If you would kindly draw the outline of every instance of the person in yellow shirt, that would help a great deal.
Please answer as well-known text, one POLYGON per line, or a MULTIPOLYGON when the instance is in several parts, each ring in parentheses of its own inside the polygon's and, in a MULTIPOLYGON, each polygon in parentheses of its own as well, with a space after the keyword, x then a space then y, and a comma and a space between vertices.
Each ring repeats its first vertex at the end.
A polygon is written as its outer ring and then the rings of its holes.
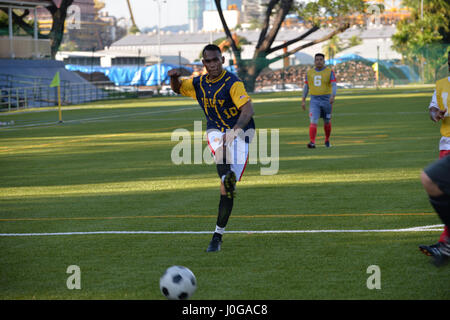
POLYGON ((332 108, 335 98, 337 89, 336 78, 334 72, 330 68, 325 66, 325 57, 322 53, 318 53, 315 55, 314 62, 315 68, 308 70, 303 90, 302 105, 302 109, 305 110, 306 102, 306 98, 309 92, 311 94, 310 105, 310 111, 309 115, 310 119, 309 133, 310 137, 310 141, 307 145, 308 148, 315 148, 316 146, 315 142, 317 133, 317 127, 319 118, 322 117, 324 121, 325 143, 325 147, 331 147, 330 141, 329 141, 331 133, 331 120, 332 108))
MULTIPOLYGON (((438 122, 442 120, 440 131, 442 136, 439 143, 439 159, 450 156, 450 115, 448 111, 450 104, 450 75, 449 77, 441 79, 436 82, 436 88, 429 106, 429 111, 430 117, 433 122, 438 122)), ((439 253, 439 249, 450 236, 448 226, 444 225, 444 230, 436 244, 430 245, 420 245, 419 248, 423 253, 429 256, 434 256, 439 253)), ((429 194, 431 204, 435 207, 434 202, 436 202, 433 195, 429 194)), ((450 50, 448 53, 448 67, 450 73, 450 50)), ((450 172, 444 172, 440 174, 450 178, 450 172)), ((450 210, 450 206, 448 206, 446 210, 450 210)))

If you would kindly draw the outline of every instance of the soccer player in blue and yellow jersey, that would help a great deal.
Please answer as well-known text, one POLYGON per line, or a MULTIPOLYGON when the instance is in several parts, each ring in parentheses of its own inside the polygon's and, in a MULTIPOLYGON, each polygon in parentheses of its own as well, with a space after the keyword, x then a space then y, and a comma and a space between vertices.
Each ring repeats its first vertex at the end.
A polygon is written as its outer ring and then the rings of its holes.
POLYGON ((210 44, 205 47, 202 52, 202 62, 208 73, 189 79, 179 79, 180 73, 176 68, 169 71, 171 87, 174 92, 196 99, 205 114, 207 122, 207 136, 208 144, 214 156, 220 180, 220 200, 216 228, 207 250, 209 252, 219 251, 221 247, 222 237, 230 215, 232 211, 236 180, 240 181, 248 160, 248 146, 254 133, 255 125, 252 117, 254 113, 252 102, 245 89, 243 82, 235 75, 223 69, 224 58, 218 46, 210 44))
POLYGON ((320 53, 315 54, 314 62, 315 68, 308 70, 303 90, 302 105, 303 110, 305 110, 306 100, 308 93, 311 93, 310 106, 310 111, 309 115, 310 119, 310 125, 309 129, 310 141, 308 144, 308 148, 315 148, 315 143, 317 132, 317 126, 319 118, 322 117, 324 121, 325 143, 325 147, 330 147, 331 121, 332 107, 336 94, 337 89, 336 80, 334 73, 331 69, 325 66, 325 56, 320 53))

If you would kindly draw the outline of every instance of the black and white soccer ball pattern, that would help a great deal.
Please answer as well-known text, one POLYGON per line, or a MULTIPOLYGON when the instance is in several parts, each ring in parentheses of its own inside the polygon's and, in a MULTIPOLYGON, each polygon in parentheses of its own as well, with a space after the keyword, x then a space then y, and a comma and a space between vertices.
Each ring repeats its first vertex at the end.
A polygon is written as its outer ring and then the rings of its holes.
POLYGON ((163 295, 167 298, 171 300, 184 300, 188 299, 192 296, 195 291, 197 287, 197 283, 196 278, 192 271, 185 267, 181 266, 170 266, 165 272, 160 279, 160 289, 163 295))

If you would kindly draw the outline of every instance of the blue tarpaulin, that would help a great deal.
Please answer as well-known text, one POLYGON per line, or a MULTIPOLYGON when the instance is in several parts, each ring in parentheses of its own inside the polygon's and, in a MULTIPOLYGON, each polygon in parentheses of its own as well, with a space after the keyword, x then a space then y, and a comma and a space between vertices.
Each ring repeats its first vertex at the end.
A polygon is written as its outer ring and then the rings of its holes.
MULTIPOLYGON (((159 76, 159 69, 158 65, 140 67, 134 66, 115 66, 111 67, 89 66, 74 65, 68 64, 65 69, 72 71, 77 71, 87 73, 99 72, 105 74, 115 85, 126 86, 140 85, 143 86, 155 86, 159 84, 157 79, 161 79, 161 83, 166 84, 171 83, 167 74, 169 70, 176 68, 180 68, 179 65, 165 64, 161 64, 161 76, 159 76)), ((192 73, 194 69, 185 66, 180 66, 191 73, 192 73)))

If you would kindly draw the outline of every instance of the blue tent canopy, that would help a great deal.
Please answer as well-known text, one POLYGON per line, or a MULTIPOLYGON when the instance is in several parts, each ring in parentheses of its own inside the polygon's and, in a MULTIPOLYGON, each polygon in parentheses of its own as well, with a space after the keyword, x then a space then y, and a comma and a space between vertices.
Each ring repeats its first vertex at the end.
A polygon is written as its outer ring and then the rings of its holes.
POLYGON ((65 66, 67 70, 88 73, 99 72, 105 74, 111 81, 117 85, 124 86, 140 85, 145 86, 153 86, 158 85, 158 79, 161 79, 161 83, 165 84, 169 84, 170 80, 167 74, 169 70, 176 68, 182 68, 192 73, 193 69, 188 67, 169 64, 161 64, 161 76, 159 76, 159 69, 158 65, 140 67, 134 66, 115 66, 111 67, 89 66, 73 65, 69 64, 65 66))

